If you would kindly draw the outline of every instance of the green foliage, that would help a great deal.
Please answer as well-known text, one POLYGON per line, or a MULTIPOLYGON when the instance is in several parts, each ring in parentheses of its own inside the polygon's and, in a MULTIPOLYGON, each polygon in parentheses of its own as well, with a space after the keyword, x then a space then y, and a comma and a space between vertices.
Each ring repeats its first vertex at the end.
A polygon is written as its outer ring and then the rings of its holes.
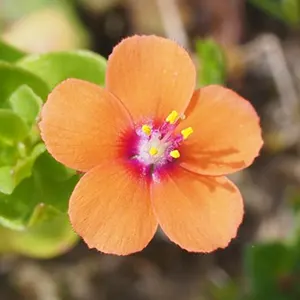
POLYGON ((57 181, 65 181, 72 177, 72 176, 76 174, 74 170, 67 168, 52 158, 50 154, 46 151, 39 159, 38 163, 36 167, 40 172, 42 172, 44 177, 50 179, 54 179, 57 181))
POLYGON ((204 40, 197 40, 196 45, 196 52, 200 62, 199 72, 198 76, 199 80, 198 81, 200 86, 205 86, 211 84, 224 84, 226 75, 226 65, 225 58, 223 50, 220 45, 217 44, 214 40, 210 39, 204 40))
POLYGON ((16 89, 25 84, 31 88, 34 92, 37 95, 43 99, 45 99, 50 90, 42 79, 32 73, 14 65, 4 62, 0 62, 0 107, 7 107, 7 100, 9 97, 16 89))
POLYGON ((35 94, 31 88, 26 85, 22 85, 12 94, 8 100, 10 106, 13 111, 23 119, 23 121, 27 123, 27 125, 31 127, 37 120, 40 111, 43 103, 42 99, 35 94))
POLYGON ((16 231, 0 226, 0 253, 17 253, 32 257, 43 258, 50 258, 63 253, 70 249, 78 240, 78 238, 73 231, 70 225, 68 218, 66 214, 61 214, 53 216, 51 214, 51 210, 49 210, 45 207, 43 211, 44 216, 48 215, 47 221, 29 227, 21 231, 16 231))
POLYGON ((264 300, 268 299, 277 300, 300 300, 300 230, 299 189, 292 189, 293 193, 290 193, 291 199, 290 203, 294 213, 294 228, 290 235, 285 239, 281 239, 273 242, 257 243, 247 246, 244 252, 244 280, 246 279, 245 286, 227 277, 221 284, 210 283, 209 295, 213 296, 207 299, 222 300, 237 300, 241 299, 248 300, 264 300))
POLYGON ((235 300, 239 299, 239 292, 240 294, 239 286, 237 283, 232 280, 227 279, 229 280, 226 280, 225 284, 219 285, 221 284, 216 285, 212 283, 208 284, 209 289, 208 294, 212 296, 208 299, 219 300, 235 300))
POLYGON ((273 242, 275 243, 259 244, 249 248, 246 253, 246 271, 249 275, 252 293, 251 295, 254 299, 261 300, 267 299, 282 300, 295 300, 300 298, 300 290, 297 290, 297 283, 299 279, 300 273, 295 270, 295 268, 300 261, 295 247, 283 244, 282 242, 273 242))
POLYGON ((236 281, 228 278, 221 284, 210 283, 209 293, 212 297, 207 299, 222 300, 264 300, 268 299, 277 300, 300 300, 300 294, 300 235, 297 242, 289 242, 277 241, 266 243, 257 243, 247 247, 244 256, 246 287, 236 281))
POLYGON ((66 251, 78 240, 69 223, 67 214, 68 200, 79 178, 78 174, 59 163, 46 151, 45 146, 40 137, 37 124, 42 106, 52 88, 66 78, 80 78, 104 86, 104 77, 106 65, 105 60, 98 55, 88 51, 73 51, 24 56, 25 54, 0 42, 0 50, 2 54, 2 62, 0 57, 0 195, 0 253, 13 252, 36 257, 50 257, 66 251))
POLYGON ((0 192, 5 194, 9 194, 13 191, 14 187, 14 184, 13 177, 11 173, 11 167, 9 166, 4 166, 0 167, 0 192))
POLYGON ((300 220, 299 207, 293 205, 294 199, 292 199, 292 207, 294 211, 294 221, 295 226, 291 235, 286 239, 276 241, 267 243, 259 243, 247 248, 245 254, 245 270, 249 280, 250 286, 250 299, 257 300, 263 300, 267 299, 278 300, 296 300, 300 299, 300 220))
POLYGON ((38 158, 33 168, 27 171, 27 176, 29 171, 31 176, 24 180, 16 187, 11 195, 0 195, 0 217, 1 215, 0 224, 1 224, 12 229, 20 230, 24 230, 32 221, 33 216, 36 214, 36 209, 41 203, 54 209, 58 212, 66 212, 67 208, 67 202, 73 189, 78 180, 78 176, 73 174, 69 179, 62 181, 58 181, 55 177, 61 174, 52 174, 51 178, 45 169, 43 172, 43 166, 38 158))
POLYGON ((70 51, 49 53, 45 54, 28 56, 19 62, 18 65, 42 78, 48 85, 51 90, 60 82, 71 77, 86 80, 103 86, 105 76, 106 64, 105 59, 98 55, 86 50, 78 50, 76 51, 70 51))
POLYGON ((273 16, 278 19, 282 20, 291 25, 299 25, 300 23, 300 1, 298 0, 250 0, 251 3, 259 8, 263 10, 267 13, 273 16))
POLYGON ((13 62, 17 61, 18 60, 25 56, 25 53, 4 42, 0 40, 0 61, 13 62))
POLYGON ((298 189, 290 189, 289 197, 290 201, 290 203, 289 203, 296 215, 300 213, 300 190, 298 189))
POLYGON ((14 190, 17 185, 24 179, 31 176, 32 167, 36 159, 39 155, 45 151, 45 146, 41 143, 36 145, 32 152, 29 156, 23 158, 19 158, 14 165, 5 165, 0 168, 0 191, 1 193, 10 195, 14 190))
POLYGON ((18 142, 23 140, 26 136, 27 135, 29 130, 24 121, 16 114, 12 111, 7 109, 0 109, 0 143, 3 144, 7 144, 11 145, 18 142))

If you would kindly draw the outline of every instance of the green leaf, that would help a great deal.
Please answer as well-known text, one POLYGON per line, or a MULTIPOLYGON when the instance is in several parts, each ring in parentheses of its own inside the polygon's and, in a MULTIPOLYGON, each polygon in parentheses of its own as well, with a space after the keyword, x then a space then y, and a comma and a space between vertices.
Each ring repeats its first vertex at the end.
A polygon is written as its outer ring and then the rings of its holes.
POLYGON ((19 148, 14 145, 8 145, 1 143, 0 144, 0 166, 16 165, 15 164, 16 162, 19 157, 19 153, 18 149, 19 148))
POLYGON ((261 300, 267 299, 282 300, 289 299, 282 288, 282 282, 292 272, 295 260, 295 258, 289 247, 279 242, 273 242, 275 243, 263 244, 258 244, 247 249, 246 254, 246 271, 249 276, 254 299, 261 300))
POLYGON ((56 52, 29 56, 25 58, 18 63, 21 67, 35 74, 43 79, 48 85, 51 90, 60 82, 68 78, 77 78, 92 82, 100 85, 104 85, 106 66, 106 60, 102 57, 90 51, 84 50, 78 50, 74 51, 56 52))
POLYGON ((29 156, 24 158, 20 158, 17 162, 15 166, 6 166, 0 167, 0 193, 11 195, 17 185, 24 179, 31 176, 32 172, 32 168, 36 159, 39 155, 45 151, 45 147, 42 143, 35 146, 32 152, 29 156))
POLYGON ((59 181, 63 181, 68 180, 68 179, 76 174, 76 171, 68 168, 63 165, 55 160, 48 152, 44 152, 39 159, 36 166, 36 170, 41 173, 43 173, 44 177, 50 180, 59 181))
POLYGON ((14 185, 12 173, 12 168, 9 166, 3 166, 5 167, 0 167, 0 192, 6 194, 11 194, 14 188, 14 185))
POLYGON ((8 100, 9 103, 13 111, 21 117, 30 127, 36 122, 43 103, 42 99, 34 93, 32 89, 26 85, 22 85, 12 94, 8 100))
POLYGON ((29 86, 34 92, 36 94, 43 99, 45 99, 49 93, 49 89, 44 81, 37 76, 26 70, 14 65, 11 65, 5 62, 0 62, 0 107, 5 107, 8 97, 19 87, 25 84, 29 86))
POLYGON ((300 23, 300 1, 298 0, 249 0, 251 3, 268 14, 291 25, 299 25, 300 23))
POLYGON ((239 298, 239 287, 238 283, 229 279, 224 282, 225 283, 216 282, 218 283, 213 282, 210 284, 208 284, 209 289, 212 296, 212 299, 217 300, 238 300, 239 298))
POLYGON ((37 204, 33 211, 28 223, 28 228, 33 227, 39 224, 50 221, 58 215, 62 213, 61 212, 50 205, 47 205, 43 203, 38 203, 40 204, 37 204))
POLYGON ((17 142, 22 140, 28 135, 29 131, 29 129, 21 118, 13 112, 9 110, 5 109, 0 109, 0 142, 2 142, 10 145, 17 142))
POLYGON ((199 85, 203 86, 211 84, 222 84, 225 82, 226 72, 226 63, 224 54, 221 46, 217 44, 214 40, 210 39, 204 40, 197 40, 196 45, 196 49, 197 55, 200 61, 199 80, 199 85))
POLYGON ((8 195, 12 194, 14 190, 19 183, 26 178, 30 177, 32 173, 32 168, 37 157, 43 153, 46 149, 44 144, 40 143, 41 144, 36 145, 33 150, 29 156, 24 158, 19 158, 15 166, 6 166, 0 167, 0 193, 8 195))
POLYGON ((14 62, 20 59, 26 55, 23 51, 17 49, 1 40, 0 41, 0 61, 14 62))
POLYGON ((19 160, 15 166, 14 165, 13 172, 14 183, 16 187, 20 182, 26 178, 30 177, 32 173, 32 169, 34 164, 36 160, 41 154, 45 152, 46 149, 44 144, 40 143, 35 146, 29 156, 19 160))
MULTIPOLYGON (((78 237, 73 231, 69 222, 67 215, 61 213, 49 218, 46 222, 39 222, 22 231, 14 231, 0 226, 0 253, 16 253, 37 258, 50 258, 64 253, 74 246, 78 242, 78 237)), ((48 208, 45 206, 43 214, 46 214, 50 212, 52 208, 48 208)))
MULTIPOLYGON (((41 204, 49 206, 60 212, 66 212, 67 210, 69 198, 79 178, 79 175, 74 175, 63 181, 57 181, 57 179, 51 178, 47 175, 47 170, 41 168, 41 162, 39 161, 43 155, 40 155, 37 159, 33 167, 31 176, 25 179, 16 187, 11 195, 0 194, 0 224, 6 227, 17 230, 23 230, 27 228, 31 222, 32 218, 37 206, 41 204)), ((61 169, 57 174, 57 177, 63 177, 65 174, 65 171, 61 169), (62 176, 59 172, 62 172, 64 175, 62 176)))
POLYGON ((283 2, 283 6, 282 11, 283 9, 283 15, 284 15, 286 20, 292 25, 299 25, 300 23, 300 1, 298 0, 286 0, 284 1, 283 2))

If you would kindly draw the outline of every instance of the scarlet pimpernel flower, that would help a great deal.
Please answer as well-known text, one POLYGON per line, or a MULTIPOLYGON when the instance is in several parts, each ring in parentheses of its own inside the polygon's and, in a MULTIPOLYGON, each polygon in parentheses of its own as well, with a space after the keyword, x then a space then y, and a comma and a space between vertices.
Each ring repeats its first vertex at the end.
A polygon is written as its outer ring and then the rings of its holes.
POLYGON ((257 114, 250 103, 234 92, 222 86, 212 85, 195 90, 196 74, 194 65, 187 52, 173 41, 155 36, 134 36, 122 40, 114 49, 108 60, 105 88, 77 79, 68 79, 57 86, 51 93, 43 108, 40 126, 42 136, 48 150, 55 159, 69 167, 85 173, 73 191, 69 205, 69 216, 74 229, 90 247, 106 253, 124 255, 139 251, 145 247, 153 237, 159 225, 170 239, 184 249, 194 252, 210 252, 218 248, 225 248, 236 234, 243 217, 243 202, 240 192, 234 184, 224 176, 249 166, 258 154, 262 145, 261 131, 257 114))

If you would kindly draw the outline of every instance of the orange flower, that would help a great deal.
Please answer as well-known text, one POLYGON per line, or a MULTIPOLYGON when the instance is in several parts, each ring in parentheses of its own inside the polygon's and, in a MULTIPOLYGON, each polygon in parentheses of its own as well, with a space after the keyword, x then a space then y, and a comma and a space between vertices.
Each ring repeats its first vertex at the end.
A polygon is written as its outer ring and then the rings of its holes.
POLYGON ((249 166, 258 154, 262 144, 259 119, 251 104, 229 89, 214 84, 194 91, 196 78, 195 68, 187 52, 173 41, 154 36, 134 36, 124 40, 115 47, 108 61, 105 88, 77 79, 67 79, 54 89, 43 108, 40 126, 42 137, 49 151, 55 159, 69 167, 86 173, 79 181, 70 199, 69 216, 74 229, 90 247, 106 253, 124 255, 139 251, 147 245, 157 230, 158 223, 171 240, 186 250, 196 252, 210 252, 220 247, 224 248, 235 237, 243 216, 243 203, 238 188, 224 176, 249 166))

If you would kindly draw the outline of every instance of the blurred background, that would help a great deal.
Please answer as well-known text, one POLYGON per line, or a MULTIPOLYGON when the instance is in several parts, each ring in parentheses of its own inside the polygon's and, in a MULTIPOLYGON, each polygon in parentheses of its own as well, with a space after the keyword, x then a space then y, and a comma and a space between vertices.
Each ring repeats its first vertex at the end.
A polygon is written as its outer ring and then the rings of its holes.
POLYGON ((57 0, 0 0, 0 137, 6 138, 0 149, 0 300, 230 300, 300 300, 300 33, 300 0, 57 0), (88 249, 71 231, 64 213, 69 194, 78 179, 75 173, 54 162, 44 149, 35 126, 41 104, 53 86, 66 77, 77 77, 103 84, 105 61, 114 46, 124 37, 135 33, 156 34, 176 40, 192 53, 199 72, 198 87, 212 83, 227 85, 251 101, 260 115, 265 143, 261 155, 249 169, 235 174, 231 178, 239 187, 245 199, 245 217, 237 237, 226 249, 203 255, 188 253, 170 243, 160 232, 143 252, 126 257, 104 255, 88 249), (25 121, 30 131, 27 135, 20 129, 25 121), (11 181, 12 170, 19 176, 11 181), (8 133, 3 129, 9 127, 14 129, 8 133), (88 49, 102 56, 96 54, 78 49, 88 49), (61 178, 51 178, 59 173, 61 178), (47 186, 42 182, 47 177, 47 186))

